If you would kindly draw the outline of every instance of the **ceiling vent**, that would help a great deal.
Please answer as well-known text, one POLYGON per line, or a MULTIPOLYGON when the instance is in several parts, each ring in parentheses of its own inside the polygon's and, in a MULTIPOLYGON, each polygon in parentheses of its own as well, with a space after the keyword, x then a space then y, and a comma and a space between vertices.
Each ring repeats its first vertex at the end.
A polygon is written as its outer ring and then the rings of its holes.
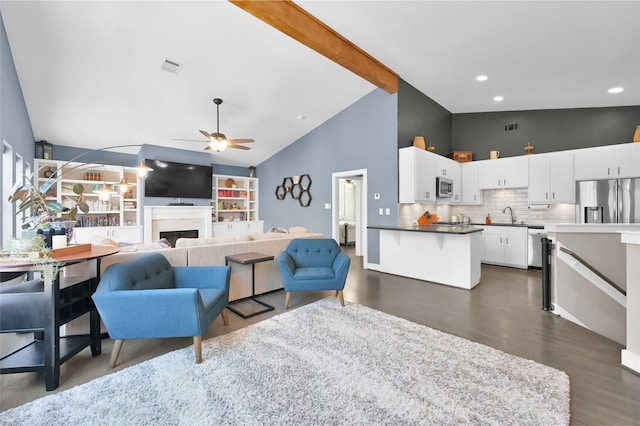
POLYGON ((167 59, 165 59, 162 65, 162 70, 166 71, 172 74, 177 74, 181 68, 181 64, 178 63, 174 61, 167 59))

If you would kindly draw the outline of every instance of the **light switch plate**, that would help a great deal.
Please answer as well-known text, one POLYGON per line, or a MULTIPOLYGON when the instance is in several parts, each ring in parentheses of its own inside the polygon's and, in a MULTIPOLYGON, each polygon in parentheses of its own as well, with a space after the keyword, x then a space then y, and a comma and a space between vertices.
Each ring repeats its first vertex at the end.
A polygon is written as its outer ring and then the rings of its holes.
POLYGON ((390 208, 386 208, 385 210, 385 214, 388 215, 390 215, 390 208))
POLYGON ((379 215, 383 215, 383 208, 381 208, 383 207, 379 208, 379 215))

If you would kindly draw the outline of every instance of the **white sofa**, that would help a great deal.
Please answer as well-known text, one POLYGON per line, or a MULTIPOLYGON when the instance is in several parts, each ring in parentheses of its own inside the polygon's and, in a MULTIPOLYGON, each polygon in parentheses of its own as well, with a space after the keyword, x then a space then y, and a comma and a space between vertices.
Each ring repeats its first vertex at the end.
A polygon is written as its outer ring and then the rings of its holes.
MULTIPOLYGON (((259 233, 235 237, 199 238, 181 238, 176 241, 176 247, 157 250, 131 251, 122 251, 113 255, 103 258, 101 262, 101 271, 105 270, 109 265, 126 261, 153 252, 161 252, 173 266, 206 266, 225 265, 225 256, 230 255, 251 252, 256 252, 274 256, 274 261, 264 262, 255 265, 255 274, 256 294, 263 293, 283 288, 281 277, 275 261, 293 238, 324 238, 323 234, 310 232, 303 227, 288 228, 288 233, 259 233)), ((251 265, 241 265, 232 263, 230 301, 251 296, 251 265)))

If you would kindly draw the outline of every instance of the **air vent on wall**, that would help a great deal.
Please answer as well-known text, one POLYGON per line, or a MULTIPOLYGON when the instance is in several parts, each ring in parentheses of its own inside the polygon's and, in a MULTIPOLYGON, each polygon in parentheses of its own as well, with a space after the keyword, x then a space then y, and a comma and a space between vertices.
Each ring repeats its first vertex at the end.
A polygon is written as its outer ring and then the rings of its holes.
POLYGON ((181 66, 182 65, 174 61, 167 59, 165 59, 162 65, 162 70, 166 71, 173 74, 177 74, 178 73, 181 66))

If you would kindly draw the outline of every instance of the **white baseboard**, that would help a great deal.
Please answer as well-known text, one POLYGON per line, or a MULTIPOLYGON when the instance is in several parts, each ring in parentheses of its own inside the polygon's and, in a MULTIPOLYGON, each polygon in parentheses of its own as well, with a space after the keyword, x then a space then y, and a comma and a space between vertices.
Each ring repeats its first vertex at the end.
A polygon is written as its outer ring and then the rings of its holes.
POLYGON ((630 351, 626 349, 621 350, 621 364, 630 369, 640 373, 640 355, 630 351))

